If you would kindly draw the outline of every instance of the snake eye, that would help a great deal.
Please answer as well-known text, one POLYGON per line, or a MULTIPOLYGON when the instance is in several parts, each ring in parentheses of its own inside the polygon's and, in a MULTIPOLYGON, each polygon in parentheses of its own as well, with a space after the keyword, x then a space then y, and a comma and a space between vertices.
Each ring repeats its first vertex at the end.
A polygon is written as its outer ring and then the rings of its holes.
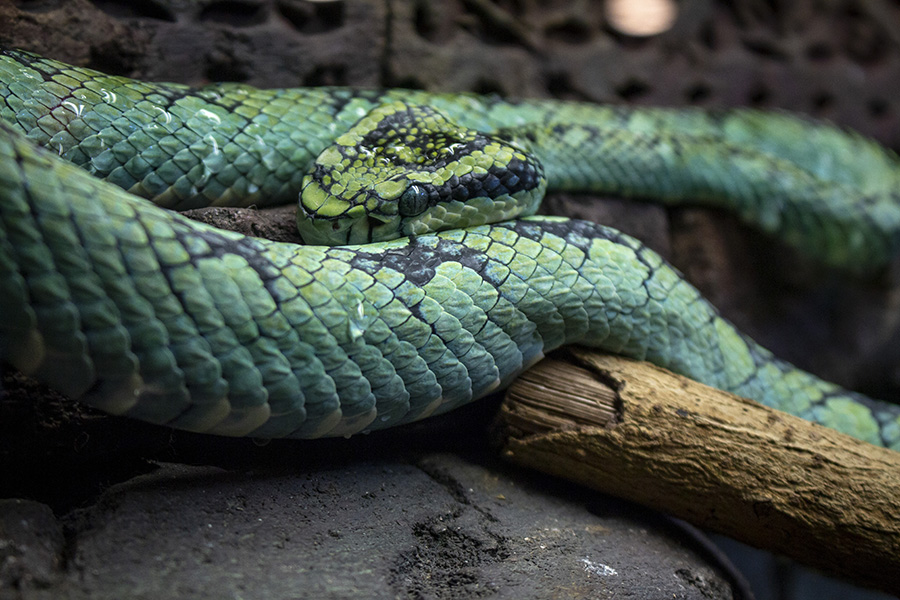
POLYGON ((414 184, 407 188, 399 198, 398 209, 400 215, 406 217, 415 216, 420 214, 425 211, 428 206, 428 195, 423 187, 414 184))

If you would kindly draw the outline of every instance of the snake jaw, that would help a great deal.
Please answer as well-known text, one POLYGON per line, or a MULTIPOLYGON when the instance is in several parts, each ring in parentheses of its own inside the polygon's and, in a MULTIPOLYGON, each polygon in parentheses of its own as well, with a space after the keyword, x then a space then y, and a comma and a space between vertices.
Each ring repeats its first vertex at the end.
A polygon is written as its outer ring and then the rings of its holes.
POLYGON ((389 241, 397 238, 421 235, 447 228, 441 222, 440 218, 436 219, 421 218, 417 219, 403 219, 398 216, 383 218, 379 215, 370 214, 356 218, 325 219, 298 211, 298 228, 304 243, 310 245, 335 246, 389 241))
POLYGON ((384 241, 394 239, 398 236, 397 232, 402 230, 399 216, 386 217, 377 213, 366 213, 348 221, 346 244, 363 244, 384 241))
POLYGON ((331 246, 338 245, 357 244, 388 240, 398 237, 397 231, 402 231, 401 217, 374 211, 366 211, 364 206, 356 205, 335 216, 325 215, 307 209, 306 205, 301 201, 297 214, 297 228, 305 244, 331 246))

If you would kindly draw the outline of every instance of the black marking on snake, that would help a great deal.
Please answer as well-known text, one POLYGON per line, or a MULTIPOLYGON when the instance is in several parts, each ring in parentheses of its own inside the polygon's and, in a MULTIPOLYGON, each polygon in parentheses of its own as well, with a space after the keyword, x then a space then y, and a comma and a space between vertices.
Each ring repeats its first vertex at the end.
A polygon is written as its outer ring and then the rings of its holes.
MULTIPOLYGON (((542 170, 537 163, 524 162, 514 158, 505 166, 492 165, 483 173, 476 174, 472 172, 460 176, 454 175, 439 187, 429 183, 414 182, 428 194, 427 207, 433 207, 441 203, 455 200, 463 202, 472 198, 485 197, 493 200, 508 195, 512 195, 520 191, 534 189, 539 186, 542 178, 542 170)), ((312 178, 320 182, 336 168, 316 165, 313 170, 312 178)), ((335 215, 325 216, 315 215, 315 220, 336 221, 345 218, 345 213, 335 215)), ((414 165, 421 170, 434 171, 444 165, 436 163, 432 165, 414 165)), ((369 197, 380 199, 372 188, 360 192, 369 197)))
MULTIPOLYGON (((412 141, 406 139, 406 131, 417 128, 417 118, 412 109, 392 114, 381 120, 376 128, 365 135, 359 145, 376 150, 383 147, 394 138, 400 138, 403 145, 414 147, 427 154, 428 162, 410 162, 395 154, 385 154, 394 164, 433 172, 460 161, 464 157, 483 151, 486 146, 495 142, 495 138, 486 134, 474 133, 473 137, 459 137, 449 132, 441 131, 429 134, 420 131, 412 141), (451 149, 451 152, 435 151, 434 148, 451 149)), ((542 166, 534 161, 523 161, 514 157, 505 165, 493 165, 487 169, 487 173, 479 174, 470 172, 460 177, 454 175, 442 186, 426 185, 431 206, 450 199, 465 200, 471 197, 487 196, 492 199, 519 191, 535 189, 542 181, 542 166)), ((416 107, 420 111, 436 115, 440 114, 426 107, 416 107)))
POLYGON ((405 305, 411 316, 420 322, 429 326, 431 333, 443 341, 437 333, 435 323, 431 323, 426 320, 421 310, 421 302, 411 305, 405 305))
MULTIPOLYGON (((643 302, 631 307, 637 308, 659 299, 655 298, 649 287, 656 269, 646 258, 646 252, 653 252, 648 247, 618 231, 590 222, 577 220, 536 222, 519 220, 497 224, 515 231, 521 237, 540 243, 545 234, 550 234, 564 239, 567 243, 581 250, 585 261, 590 259, 592 245, 594 240, 604 240, 628 248, 633 252, 635 259, 647 268, 648 276, 642 282, 645 292, 643 302)), ((577 271, 583 265, 572 265, 577 271)))
POLYGON ((169 86, 165 84, 159 83, 154 85, 153 92, 147 95, 146 100, 162 108, 167 108, 172 106, 182 99, 191 96, 197 96, 209 102, 213 100, 205 98, 195 90, 178 86, 169 86))
POLYGON ((186 248, 193 246, 189 238, 200 238, 209 245, 210 251, 204 254, 197 252, 191 252, 192 261, 208 258, 221 258, 226 255, 230 254, 242 257, 253 270, 257 272, 262 282, 268 287, 268 283, 281 275, 281 271, 264 258, 261 251, 265 243, 253 237, 246 237, 235 240, 229 238, 214 230, 205 229, 201 230, 189 229, 177 226, 173 228, 177 240, 186 248))
MULTIPOLYGON (((412 141, 406 138, 410 130, 418 129, 418 118, 411 109, 391 114, 383 118, 376 127, 366 134, 360 142, 361 146, 376 151, 392 140, 399 140, 402 146, 409 146, 428 153, 431 162, 429 167, 440 168, 458 160, 463 156, 482 150, 493 140, 485 134, 477 134, 472 137, 459 137, 443 130, 432 132, 419 130, 412 141), (452 148, 452 152, 443 152, 438 149, 452 148)), ((420 163, 411 163, 402 159, 396 154, 384 153, 392 158, 395 164, 423 166, 420 163)), ((436 111, 427 107, 416 107, 418 112, 423 112, 431 116, 439 115, 436 111)))
POLYGON ((536 168, 536 164, 529 163, 513 158, 506 166, 491 165, 484 174, 467 173, 462 176, 453 175, 443 186, 424 185, 429 194, 429 205, 433 206, 440 202, 447 202, 453 200, 464 201, 470 198, 485 197, 492 199, 496 199, 505 195, 512 195, 519 191, 535 189, 539 185, 542 174, 540 168, 536 168))
POLYGON ((337 119, 348 104, 355 100, 362 99, 376 106, 383 104, 386 99, 384 91, 376 89, 330 88, 331 94, 330 102, 333 109, 333 114, 337 119))
POLYGON ((419 243, 418 238, 412 237, 406 247, 386 250, 380 253, 372 253, 359 249, 350 261, 350 267, 361 269, 373 276, 382 266, 403 274, 409 281, 420 287, 432 280, 435 274, 435 268, 444 261, 435 248, 423 246, 419 243))
POLYGON ((373 276, 382 267, 388 268, 403 274, 410 282, 420 287, 425 285, 434 278, 437 267, 446 262, 457 262, 481 275, 484 266, 491 259, 482 252, 455 241, 444 239, 438 239, 435 245, 423 243, 423 238, 427 238, 430 242, 435 236, 410 237, 409 245, 399 248, 392 249, 377 253, 373 253, 358 249, 350 262, 351 267, 360 269, 373 276))
POLYGON ((541 244, 544 234, 550 234, 565 240, 569 244, 574 246, 586 254, 590 252, 591 242, 595 239, 602 239, 621 244, 623 240, 614 234, 614 230, 607 229, 590 222, 577 220, 559 221, 550 220, 546 221, 525 221, 520 220, 501 223, 497 225, 513 230, 517 235, 541 244))

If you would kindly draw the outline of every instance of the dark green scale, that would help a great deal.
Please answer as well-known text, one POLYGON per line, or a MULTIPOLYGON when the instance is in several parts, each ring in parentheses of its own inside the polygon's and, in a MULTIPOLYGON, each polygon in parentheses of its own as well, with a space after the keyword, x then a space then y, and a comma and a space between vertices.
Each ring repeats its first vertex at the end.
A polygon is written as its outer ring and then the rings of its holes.
POLYGON ((546 189, 610 191, 675 203, 691 200, 733 208, 741 217, 834 264, 863 271, 877 269, 896 254, 900 227, 896 157, 863 138, 793 116, 745 111, 641 110, 546 101, 509 102, 493 97, 336 89, 259 90, 232 84, 197 89, 111 77, 15 51, 0 52, 0 117, 10 123, 0 131, 0 359, 102 409, 197 431, 266 437, 338 435, 389 427, 448 410, 501 388, 546 352, 573 342, 656 362, 683 374, 890 447, 900 448, 900 408, 842 390, 772 356, 739 332, 655 254, 635 240, 600 225, 541 217, 477 226, 533 211, 546 189), (301 200, 299 224, 310 239, 371 242, 338 248, 284 245, 216 230, 166 212, 96 177, 167 206, 188 207, 212 203, 258 205, 301 200), (404 232, 414 237, 378 241, 404 232))

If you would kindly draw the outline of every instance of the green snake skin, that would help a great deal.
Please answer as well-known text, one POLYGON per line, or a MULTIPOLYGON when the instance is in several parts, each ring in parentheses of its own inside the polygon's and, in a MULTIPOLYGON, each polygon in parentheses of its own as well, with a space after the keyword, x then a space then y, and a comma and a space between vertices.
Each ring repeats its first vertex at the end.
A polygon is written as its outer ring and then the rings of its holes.
MULTIPOLYGON (((544 101, 508 102, 493 97, 337 89, 258 90, 228 83, 198 89, 112 77, 16 51, 1 51, 0 61, 0 359, 68 394, 110 412, 197 431, 262 437, 343 435, 389 427, 449 410, 501 388, 551 349, 574 342, 649 361, 880 445, 900 449, 900 408, 844 390, 783 362, 736 330, 662 259, 639 242, 604 226, 573 220, 531 216, 487 226, 471 215, 448 223, 449 230, 390 241, 334 247, 288 245, 235 234, 187 220, 134 195, 174 209, 211 204, 260 205, 295 201, 304 189, 303 211, 335 230, 358 212, 338 196, 354 184, 331 171, 351 149, 352 131, 385 107, 397 106, 456 125, 502 141, 492 160, 501 167, 522 155, 540 176, 526 181, 537 201, 544 189, 611 191, 673 203, 690 200, 731 207, 744 219, 836 265, 864 271, 881 267, 897 253, 900 205, 894 193, 900 170, 893 156, 861 137, 786 115, 741 111, 714 113, 618 108, 544 101)), ((504 204, 522 184, 470 157, 493 144, 471 136, 439 168, 422 175, 407 204, 432 209, 436 195, 458 200, 455 184, 480 172, 479 184, 504 204)), ((380 192, 364 196, 370 205, 401 196, 395 185, 364 183, 380 192)), ((346 240, 374 239, 380 222, 347 230, 346 240)))

